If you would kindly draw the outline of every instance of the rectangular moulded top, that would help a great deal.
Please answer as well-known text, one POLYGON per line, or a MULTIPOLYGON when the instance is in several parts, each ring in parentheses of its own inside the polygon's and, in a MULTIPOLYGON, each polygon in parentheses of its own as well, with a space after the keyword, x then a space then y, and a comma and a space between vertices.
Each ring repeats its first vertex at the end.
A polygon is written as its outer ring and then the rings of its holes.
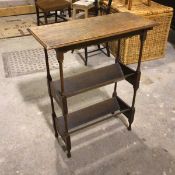
POLYGON ((83 19, 69 21, 67 22, 59 23, 48 25, 33 27, 29 28, 29 31, 35 38, 44 48, 48 50, 51 49, 63 49, 70 46, 86 43, 90 41, 95 41, 99 39, 102 39, 115 36, 119 36, 123 34, 128 34, 126 33, 142 30, 147 30, 153 28, 156 24, 155 22, 133 14, 126 12, 122 13, 118 13, 95 17, 83 19))

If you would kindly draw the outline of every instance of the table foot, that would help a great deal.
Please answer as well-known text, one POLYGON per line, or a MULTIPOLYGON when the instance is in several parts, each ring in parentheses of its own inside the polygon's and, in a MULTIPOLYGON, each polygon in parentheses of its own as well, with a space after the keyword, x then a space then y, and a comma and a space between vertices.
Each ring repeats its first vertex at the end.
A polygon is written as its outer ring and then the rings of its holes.
POLYGON ((107 41, 106 46, 107 56, 110 57, 110 52, 108 43, 107 41))
POLYGON ((71 153, 72 152, 68 151, 67 156, 69 158, 71 158, 71 153))
POLYGON ((128 129, 128 131, 131 131, 132 130, 131 125, 132 124, 129 124, 128 129))
POLYGON ((58 138, 58 134, 59 133, 55 132, 55 137, 58 138))
POLYGON ((52 113, 53 125, 54 127, 55 137, 58 138, 58 135, 55 122, 56 114, 54 113, 52 113))
POLYGON ((85 47, 85 66, 87 66, 88 56, 87 47, 85 47))

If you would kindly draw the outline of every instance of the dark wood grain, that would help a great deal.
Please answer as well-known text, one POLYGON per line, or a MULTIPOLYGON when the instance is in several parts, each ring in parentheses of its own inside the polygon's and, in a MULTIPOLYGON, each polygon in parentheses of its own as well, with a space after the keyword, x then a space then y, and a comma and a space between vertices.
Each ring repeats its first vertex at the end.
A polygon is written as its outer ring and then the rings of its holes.
MULTIPOLYGON (((119 107, 116 97, 109 99, 102 102, 97 103, 93 105, 82 109, 69 114, 68 117, 68 129, 69 133, 71 133, 79 129, 88 125, 88 123, 92 122, 97 119, 100 120, 100 118, 106 115, 107 114, 112 113, 119 110, 119 107)), ((65 129, 64 124, 64 118, 62 117, 58 117, 56 120, 56 124, 59 132, 62 137, 64 138, 65 129)))
MULTIPOLYGON (((104 67, 94 70, 90 71, 71 77, 65 78, 64 81, 64 91, 63 95, 67 97, 69 97, 86 91, 89 90, 99 87, 119 81, 123 79, 124 79, 124 77, 121 69, 119 64, 116 63, 109 66, 104 67)), ((55 96, 59 96, 61 92, 61 88, 60 81, 58 80, 56 81, 52 81, 51 83, 52 95, 55 96)))

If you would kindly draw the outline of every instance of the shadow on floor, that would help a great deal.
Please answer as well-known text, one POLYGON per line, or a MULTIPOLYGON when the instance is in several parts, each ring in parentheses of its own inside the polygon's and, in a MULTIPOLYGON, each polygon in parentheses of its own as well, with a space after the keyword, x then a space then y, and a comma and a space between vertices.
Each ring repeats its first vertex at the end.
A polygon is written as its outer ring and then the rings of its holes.
MULTIPOLYGON (((34 103, 36 104, 43 115, 50 129, 53 131, 51 116, 51 110, 50 99, 48 93, 46 78, 45 75, 44 77, 36 78, 32 79, 32 80, 20 82, 18 85, 19 90, 22 96, 25 103, 34 103)), ((100 89, 96 89, 75 96, 68 99, 69 112, 75 111, 78 109, 80 109, 98 102, 110 98, 106 92, 100 89)), ((60 107, 59 108, 55 101, 55 108, 57 116, 61 116, 62 114, 60 107)), ((65 73, 69 76, 75 73, 76 75, 77 71, 74 71, 74 69, 72 69, 68 72, 65 73)), ((77 72, 82 72, 86 70, 83 68, 78 70, 79 71, 77 72)), ((53 73, 53 77, 57 77, 57 72, 53 73)))
MULTIPOLYGON (((134 132, 134 127, 133 131, 129 132, 120 120, 111 118, 111 119, 105 121, 97 124, 72 135, 71 139, 72 141, 72 158, 67 160, 66 154, 60 146, 60 138, 59 141, 59 145, 57 140, 55 140, 56 157, 56 170, 58 174, 71 175, 87 175, 91 174, 98 175, 107 174, 114 175, 118 174, 123 175, 159 175, 163 175, 167 174, 172 175, 175 173, 175 162, 174 160, 167 151, 161 148, 150 148, 143 142, 146 140, 141 140, 134 132)), ((36 103, 36 104, 43 115, 49 128, 53 131, 52 127, 52 123, 50 113, 50 103, 47 92, 47 88, 45 78, 41 78, 39 79, 30 81, 19 84, 19 89, 26 103, 36 103)), ((71 110, 73 110, 85 102, 91 103, 98 99, 97 97, 109 98, 108 94, 98 89, 94 91, 90 91, 86 94, 74 97, 68 102, 72 105, 71 110)), ((61 114, 61 111, 58 107, 56 112, 61 114)))
MULTIPOLYGON (((77 133, 72 135, 71 139, 72 141, 72 158, 68 159, 60 146, 60 138, 59 143, 55 138, 56 162, 56 172, 60 175, 90 175, 88 174, 97 175, 161 175, 175 175, 175 160, 168 152, 168 151, 161 148, 151 148, 144 143, 146 139, 140 139, 136 133, 135 135, 134 128, 132 132, 127 131, 126 126, 118 119, 112 118, 103 122, 96 124, 77 133)), ((52 127, 51 112, 49 97, 47 91, 47 85, 45 77, 34 79, 28 81, 19 83, 18 87, 25 103, 33 103, 37 105, 42 114, 40 117, 44 117, 49 129, 53 131, 52 127)), ((82 108, 83 107, 104 99, 109 98, 108 94, 100 89, 95 90, 70 98, 68 102, 70 106, 70 110, 73 111, 78 107, 82 108)), ((72 69, 65 73, 68 75, 72 75, 72 73, 77 73, 72 69)), ((61 115, 61 110, 57 106, 56 112, 61 115)), ((78 72, 84 71, 84 68, 80 68, 78 72)), ((55 73, 53 77, 57 77, 55 73)))
POLYGON ((72 136, 72 158, 67 160, 66 154, 61 150, 59 145, 55 142, 55 149, 59 150, 57 151, 58 161, 58 174, 61 167, 65 170, 67 174, 82 175, 90 174, 97 175, 107 174, 114 175, 118 174, 121 175, 163 175, 165 174, 170 175, 175 173, 175 161, 167 151, 161 148, 150 148, 143 142, 146 140, 142 140, 134 133, 134 129, 130 132, 126 129, 120 121, 111 119, 111 120, 99 124, 76 135, 72 136))
POLYGON ((168 40, 174 47, 175 49, 175 30, 170 29, 168 40))

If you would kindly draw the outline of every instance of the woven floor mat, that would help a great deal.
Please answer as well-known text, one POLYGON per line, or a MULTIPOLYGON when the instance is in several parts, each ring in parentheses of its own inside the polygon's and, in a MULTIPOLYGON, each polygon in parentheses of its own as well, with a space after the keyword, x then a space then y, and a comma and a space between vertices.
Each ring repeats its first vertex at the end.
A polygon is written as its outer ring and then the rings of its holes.
POLYGON ((0 39, 14 37, 20 36, 24 36, 29 35, 29 31, 28 33, 27 28, 34 26, 36 26, 36 15, 34 14, 32 15, 21 15, 17 16, 3 17, 0 18, 0 39))
MULTIPOLYGON (((25 36, 30 35, 27 29, 30 27, 37 26, 36 18, 36 14, 31 14, 27 15, 12 16, 8 17, 0 17, 0 39, 10 38, 14 37, 25 36)), ((50 17, 48 22, 50 23, 54 23, 54 17, 50 17)), ((62 19, 58 18, 58 22, 62 22, 62 19)), ((45 19, 41 19, 42 22, 43 21, 45 19)), ((68 18, 67 18, 68 20, 70 19, 68 18)))
MULTIPOLYGON (((46 70, 44 52, 42 48, 36 48, 38 49, 26 50, 18 51, 3 53, 2 56, 4 66, 5 76, 6 77, 13 77, 23 75, 30 74, 38 72, 41 72, 46 70)), ((50 69, 52 70, 54 69, 58 69, 58 63, 56 59, 56 55, 54 50, 52 50, 48 52, 49 56, 50 69)))
POLYGON ((30 5, 34 4, 34 0, 0 0, 0 7, 6 8, 11 7, 22 6, 26 5, 30 5))

